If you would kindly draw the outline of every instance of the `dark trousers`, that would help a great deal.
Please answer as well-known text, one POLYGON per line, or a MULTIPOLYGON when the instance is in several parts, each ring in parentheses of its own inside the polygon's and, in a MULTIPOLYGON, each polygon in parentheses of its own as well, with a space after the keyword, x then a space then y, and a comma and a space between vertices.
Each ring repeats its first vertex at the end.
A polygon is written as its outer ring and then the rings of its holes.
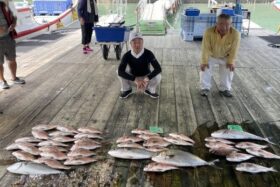
POLYGON ((84 23, 84 25, 81 25, 82 37, 82 44, 85 45, 90 43, 91 41, 93 29, 92 29, 94 25, 93 23, 84 23))

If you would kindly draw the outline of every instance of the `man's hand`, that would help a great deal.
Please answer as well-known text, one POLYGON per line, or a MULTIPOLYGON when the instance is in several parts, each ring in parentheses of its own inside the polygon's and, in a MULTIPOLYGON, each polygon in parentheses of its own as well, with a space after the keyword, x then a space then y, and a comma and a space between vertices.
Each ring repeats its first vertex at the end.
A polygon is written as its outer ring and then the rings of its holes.
POLYGON ((145 80, 135 79, 135 81, 134 81, 137 87, 137 91, 141 91, 142 92, 146 89, 147 83, 145 80))
POLYGON ((206 68, 209 68, 209 65, 207 64, 201 64, 200 66, 200 70, 203 71, 205 71, 206 68))
POLYGON ((235 69, 235 65, 233 64, 227 64, 226 67, 227 68, 231 71, 234 71, 235 69))
POLYGON ((84 25, 85 22, 83 18, 79 18, 80 24, 83 25, 84 25))

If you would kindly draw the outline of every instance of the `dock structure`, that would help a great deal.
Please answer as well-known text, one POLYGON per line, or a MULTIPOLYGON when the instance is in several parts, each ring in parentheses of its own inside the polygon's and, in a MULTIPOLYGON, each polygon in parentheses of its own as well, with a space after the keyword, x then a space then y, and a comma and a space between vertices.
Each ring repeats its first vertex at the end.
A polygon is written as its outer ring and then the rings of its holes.
MULTIPOLYGON (((250 36, 242 38, 237 60, 237 67, 235 73, 233 85, 234 98, 225 98, 219 95, 218 89, 219 79, 216 70, 214 76, 213 88, 208 98, 199 96, 199 68, 201 41, 187 42, 182 41, 178 32, 169 33, 165 36, 145 36, 144 46, 153 51, 156 57, 162 66, 162 80, 159 90, 160 98, 155 100, 139 93, 131 95, 127 100, 119 99, 120 84, 116 72, 119 62, 115 58, 114 52, 110 53, 107 61, 103 60, 100 46, 94 46, 94 52, 84 55, 80 43, 80 30, 73 30, 35 38, 18 44, 18 75, 24 77, 27 83, 22 86, 13 86, 8 90, 0 91, 0 186, 11 186, 22 183, 28 186, 83 186, 131 186, 180 187, 195 186, 199 187, 214 186, 241 187, 262 186, 276 187, 280 185, 280 172, 275 172, 253 175, 234 170, 235 164, 227 162, 224 158, 212 155, 204 145, 204 138, 210 136, 210 133, 221 128, 225 128, 228 122, 233 122, 241 123, 244 130, 257 135, 270 138, 274 142, 279 145, 280 141, 279 121, 280 117, 280 49, 268 47, 268 42, 258 36, 267 36, 272 34, 261 29, 250 31, 250 36), (89 165, 78 167, 65 175, 49 176, 24 178, 7 172, 6 167, 15 161, 10 152, 3 150, 17 138, 31 135, 31 128, 40 123, 65 125, 75 127, 93 127, 106 131, 104 145, 99 151, 99 161, 89 165), (157 126, 162 128, 165 134, 172 132, 184 133, 196 141, 195 147, 180 148, 194 154, 205 160, 209 161, 219 158, 218 168, 207 166, 195 168, 188 168, 160 173, 145 173, 142 168, 151 161, 139 161, 121 160, 110 157, 107 153, 114 145, 117 138, 123 135, 128 135, 133 128, 149 128, 149 126, 157 126)), ((279 160, 253 158, 251 161, 280 171, 279 160)), ((278 146, 269 145, 269 151, 279 155, 280 151, 278 146)))

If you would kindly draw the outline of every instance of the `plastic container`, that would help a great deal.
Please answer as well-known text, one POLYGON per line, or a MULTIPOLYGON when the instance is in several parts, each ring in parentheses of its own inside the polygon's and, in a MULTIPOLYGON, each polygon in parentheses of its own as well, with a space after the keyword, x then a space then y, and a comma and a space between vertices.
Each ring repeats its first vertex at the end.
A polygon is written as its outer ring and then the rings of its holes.
POLYGON ((185 15, 188 16, 198 16, 200 14, 200 10, 196 8, 187 8, 185 11, 185 15))
POLYGON ((33 4, 34 8, 33 10, 35 15, 57 15, 64 12, 65 11, 69 8, 71 7, 72 1, 70 0, 33 0, 33 4))
POLYGON ((96 37, 96 41, 99 42, 120 42, 127 41, 128 39, 128 34, 130 30, 126 27, 94 27, 96 37))
POLYGON ((234 15, 234 10, 233 9, 225 8, 220 8, 222 9, 218 9, 217 12, 217 16, 219 16, 221 14, 225 14, 230 16, 234 16, 235 14, 234 15))

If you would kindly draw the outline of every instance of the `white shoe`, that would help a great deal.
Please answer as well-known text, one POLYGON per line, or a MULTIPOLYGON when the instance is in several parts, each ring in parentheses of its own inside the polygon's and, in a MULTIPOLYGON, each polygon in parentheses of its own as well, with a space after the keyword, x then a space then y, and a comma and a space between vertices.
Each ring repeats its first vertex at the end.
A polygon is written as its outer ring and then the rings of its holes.
POLYGON ((1 81, 0 84, 0 88, 3 89, 9 89, 10 87, 7 83, 6 81, 1 81))
POLYGON ((25 81, 24 80, 17 77, 15 78, 17 79, 13 80, 14 85, 15 84, 25 84, 25 81))

